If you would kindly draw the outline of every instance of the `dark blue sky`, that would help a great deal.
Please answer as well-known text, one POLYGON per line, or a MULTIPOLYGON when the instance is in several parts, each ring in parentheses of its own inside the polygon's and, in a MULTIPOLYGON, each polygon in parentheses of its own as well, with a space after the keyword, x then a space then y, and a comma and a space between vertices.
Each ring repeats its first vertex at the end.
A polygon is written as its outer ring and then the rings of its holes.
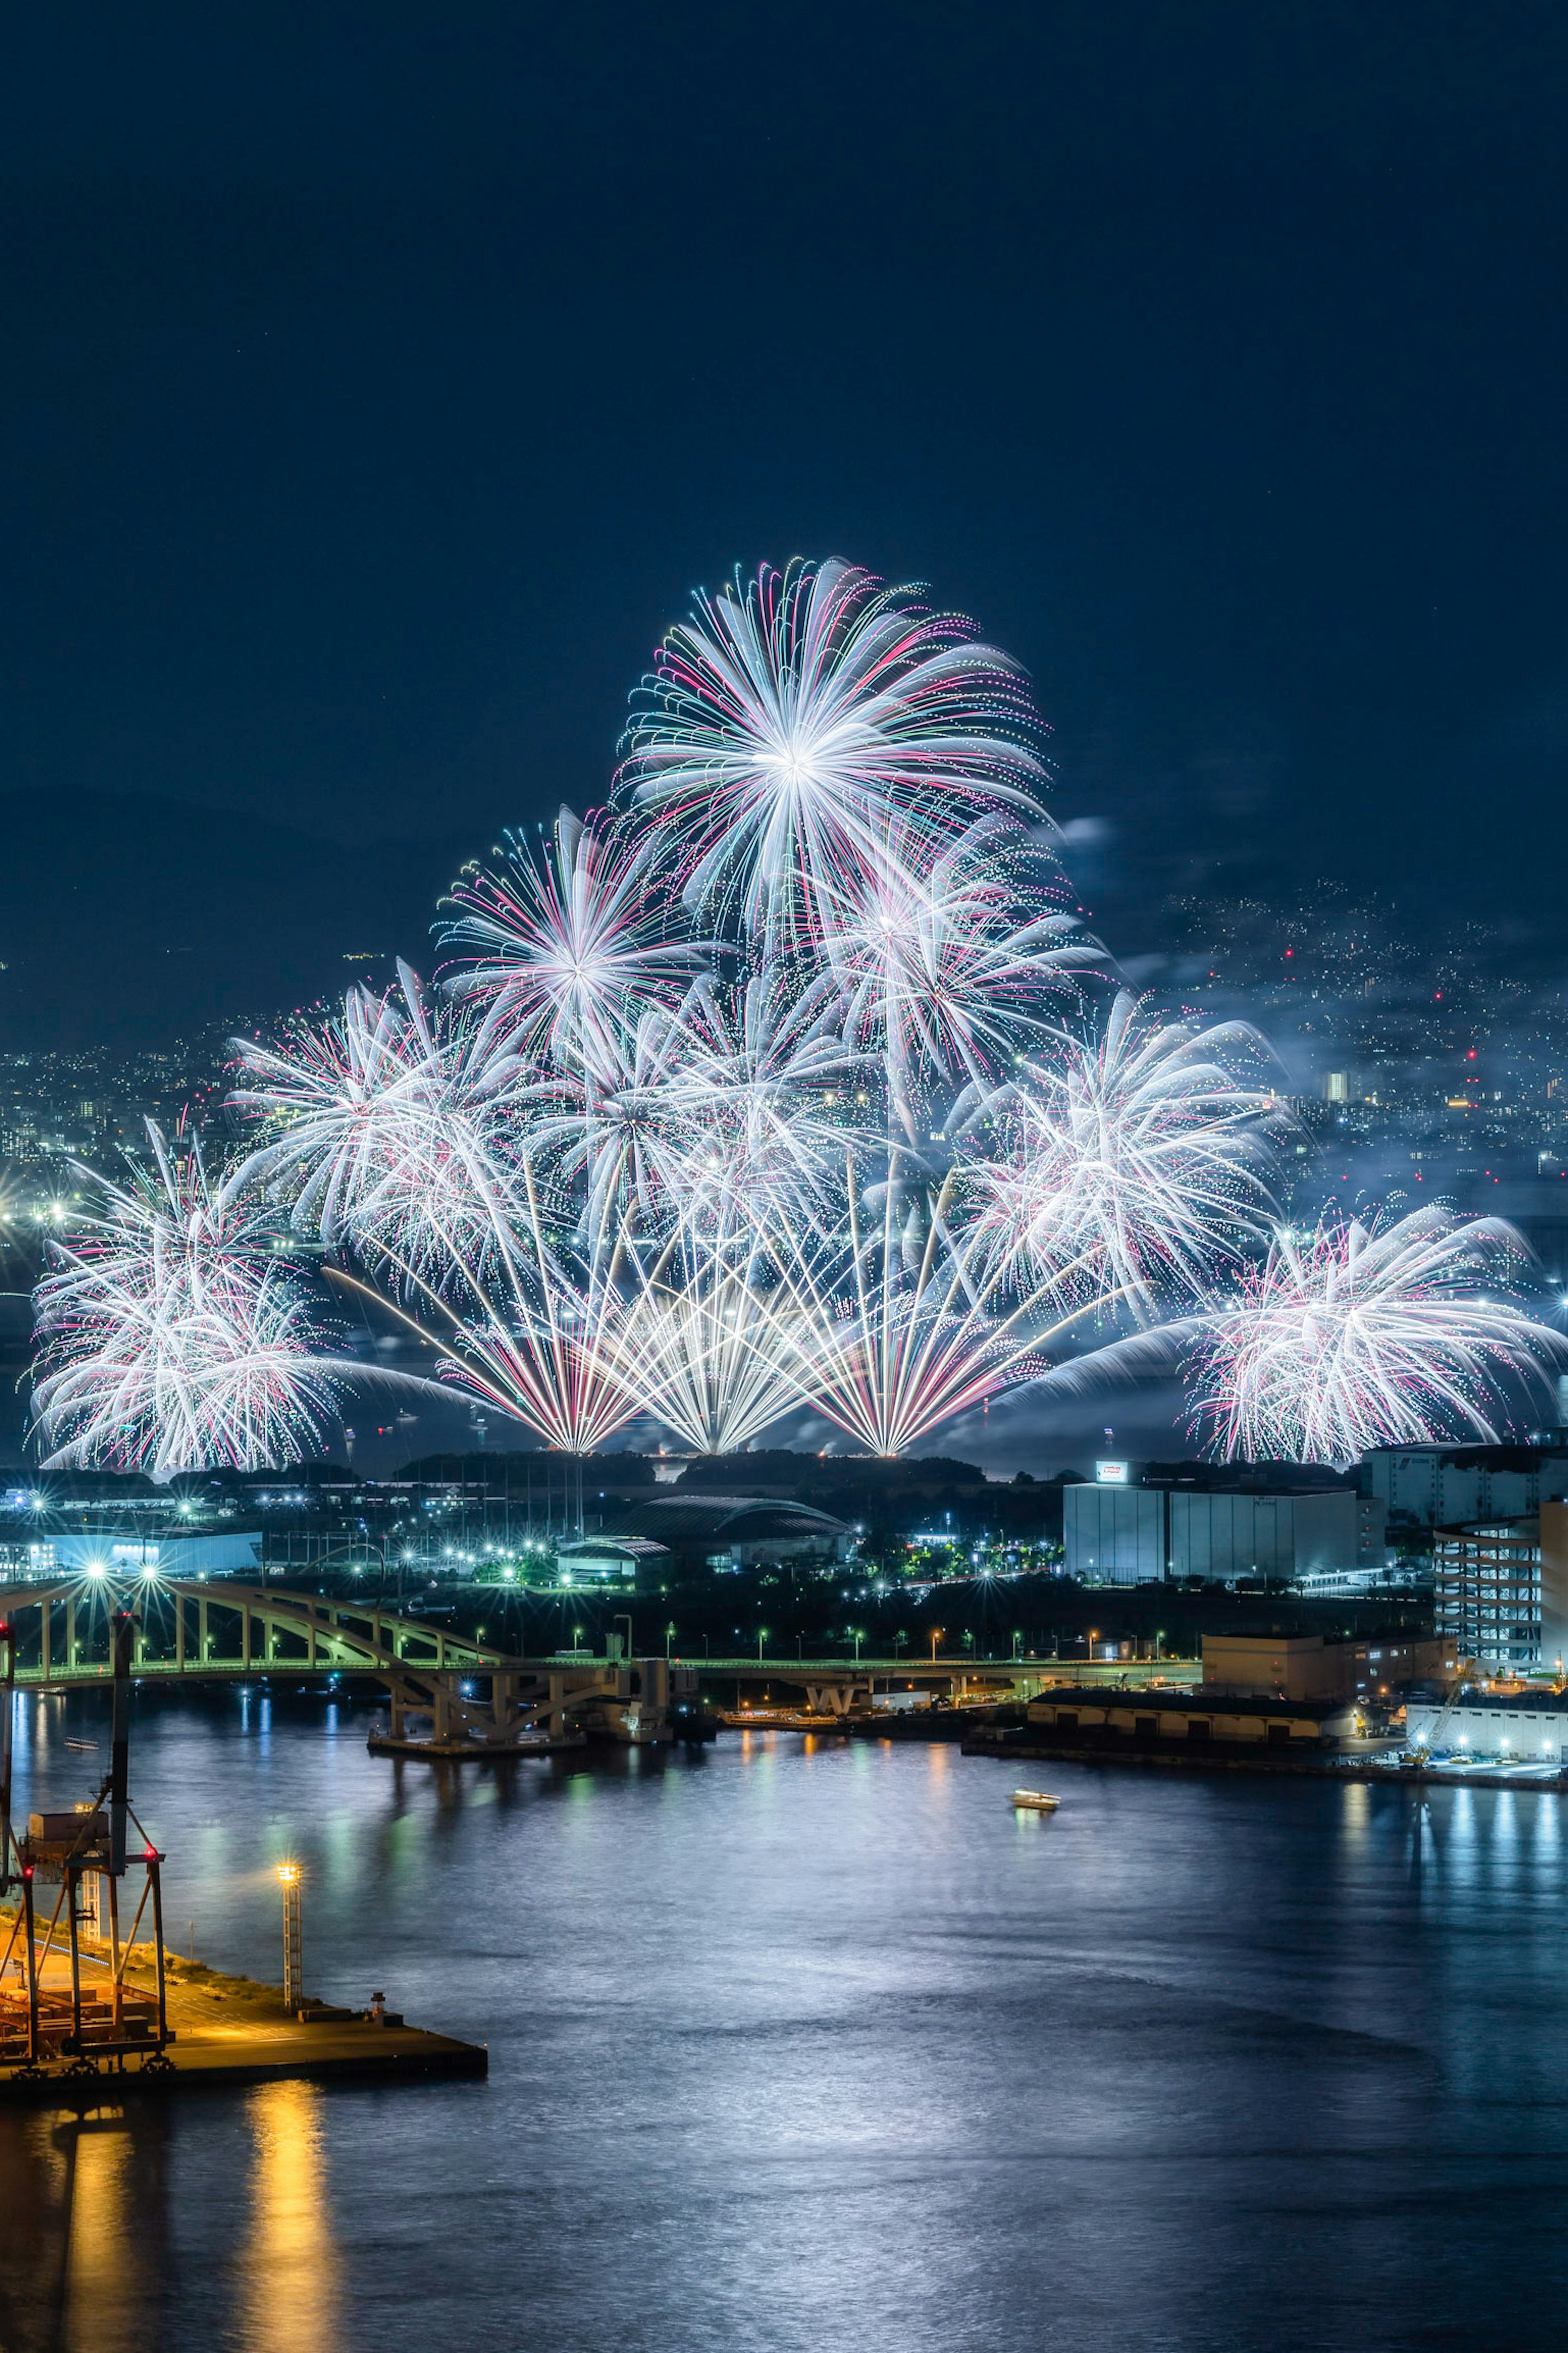
POLYGON ((1 793, 42 796, 67 840, 83 795, 158 795, 359 843, 384 834, 485 848, 502 824, 603 792, 628 689, 688 589, 743 560, 834 551, 932 586, 1029 664, 1056 733, 1058 815, 1109 820, 1123 873, 1152 884, 1239 856, 1282 891, 1325 873, 1552 925, 1552 871, 1568 848, 1568 501, 1563 435, 1568 21, 1559 7, 1154 5, 749 8, 319 5, 38 12, 11 26, 0 116, 1 793))

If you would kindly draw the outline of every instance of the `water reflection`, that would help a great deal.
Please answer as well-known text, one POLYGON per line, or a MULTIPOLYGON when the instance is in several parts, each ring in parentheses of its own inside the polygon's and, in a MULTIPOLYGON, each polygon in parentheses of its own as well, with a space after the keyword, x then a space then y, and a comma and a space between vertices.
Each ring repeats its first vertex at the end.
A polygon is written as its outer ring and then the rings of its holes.
POLYGON ((254 2142, 250 2234, 243 2263, 243 2322, 241 2341, 250 2353, 334 2353, 339 2344, 339 2282, 322 2143, 321 2090, 306 2083, 283 2083, 258 2088, 247 2101, 247 2120, 254 2142))
POLYGON ((79 2113, 14 2112, 0 2118, 0 2343, 11 2353, 48 2347, 52 2353, 148 2353, 161 2339, 156 2305, 165 2280, 168 2249, 167 2115, 159 2110, 131 2111, 108 2104, 79 2113))
MULTIPOLYGON (((133 1762, 139 1811, 169 1851, 170 1919, 197 1918, 204 1959, 277 1975, 279 1852, 305 1864, 310 1990, 356 2006, 382 1985, 395 2009, 491 2046, 489 2084, 215 2093, 73 2119, 0 2111, 0 2347, 207 2353, 219 2347, 341 2353, 425 2341, 552 2353, 678 2345, 684 2353, 817 2353, 851 2333, 953 2353, 1158 2342, 1169 2353, 1297 2353, 1446 2345, 1462 2310, 1470 2353, 1556 2348, 1568 2256, 1557 2220, 1568 2178, 1568 1996, 1561 1959, 1568 1873, 1559 1796, 1051 1768, 1055 1817, 1015 1813, 1009 1769, 944 1748, 748 1732, 700 1757, 583 1754, 491 1775, 371 1759, 352 1704, 331 1740, 315 1706, 224 1697, 141 1699, 133 1762), (1470 2328, 1479 2247, 1489 2276, 1531 2278, 1530 2306, 1470 2328)), ((19 1767, 34 1804, 70 1803, 83 1769, 31 1700, 19 1767)))
POLYGON ((68 2348, 95 2348, 95 2353, 128 2353, 143 2340, 137 2321, 143 2300, 146 2246, 133 2225, 131 2195, 133 2177, 132 2141, 123 2113, 62 2123, 55 2138, 64 2151, 67 2222, 63 2339, 68 2348))

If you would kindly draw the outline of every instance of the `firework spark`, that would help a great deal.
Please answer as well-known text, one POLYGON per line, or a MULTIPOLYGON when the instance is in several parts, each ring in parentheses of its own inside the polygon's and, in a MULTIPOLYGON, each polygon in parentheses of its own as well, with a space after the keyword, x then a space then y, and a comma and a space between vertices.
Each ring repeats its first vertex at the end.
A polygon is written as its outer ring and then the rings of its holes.
POLYGON ((447 944, 460 951, 468 966, 457 982, 457 992, 486 1008, 482 1043, 487 1052, 500 1039, 529 1061, 581 1071, 588 1082, 619 1071, 621 1036, 652 1008, 671 1005, 681 983, 701 964, 699 944, 667 936, 667 914, 648 890, 647 836, 639 855, 608 821, 586 823, 563 807, 548 839, 537 847, 509 835, 505 869, 499 874, 477 868, 454 887, 449 900, 463 912, 444 930, 447 944))
POLYGON ((698 596, 692 618, 669 632, 626 735, 619 786, 634 807, 660 819, 681 849, 691 895, 732 902, 748 930, 776 935, 814 920, 811 892, 875 861, 889 812, 912 828, 966 821, 984 808, 1016 807, 1037 819, 1037 795, 1044 777, 1039 725, 1023 673, 960 617, 930 613, 909 589, 890 589, 847 564, 793 562, 782 575, 766 568, 716 597, 698 596))
POLYGON ((34 1293, 38 1352, 33 1410, 48 1465, 110 1465, 165 1478, 179 1471, 224 1464, 244 1469, 295 1461, 317 1450, 341 1403, 342 1379, 363 1369, 322 1355, 322 1332, 298 1271, 277 1255, 276 1221, 253 1203, 210 1185, 198 1142, 180 1135, 172 1142, 149 1120, 150 1166, 132 1162, 124 1187, 80 1170, 102 1204, 70 1238, 50 1243, 53 1268, 34 1293))
POLYGON ((1237 1023, 1200 1030, 1184 1022, 1160 1026, 1122 991, 1098 1038, 1056 1032, 1054 1059, 1032 1058, 1022 1076, 964 1113, 972 1133, 989 1130, 988 1147, 969 1171, 982 1207, 977 1223, 997 1264, 1019 1278, 1067 1291, 1086 1282, 1125 1298, 1142 1322, 1154 1321, 1172 1294, 1190 1299, 1205 1293, 1218 1268, 1239 1258, 1268 1213, 1267 1122, 1273 1098, 1234 1079, 1223 1058, 1262 1050, 1257 1033, 1237 1023))
POLYGON ((1563 1342, 1497 1293, 1510 1254, 1527 1255, 1518 1234, 1497 1218, 1461 1223, 1436 1208, 1413 1213, 1383 1229, 1326 1220, 1303 1240, 1278 1228, 1265 1266, 1246 1275, 1239 1300, 1210 1315, 1197 1354, 1193 1419, 1208 1430, 1211 1450, 1223 1459, 1281 1459, 1348 1465, 1372 1448, 1468 1434, 1489 1442, 1497 1437, 1500 1384, 1537 1377, 1563 1342))

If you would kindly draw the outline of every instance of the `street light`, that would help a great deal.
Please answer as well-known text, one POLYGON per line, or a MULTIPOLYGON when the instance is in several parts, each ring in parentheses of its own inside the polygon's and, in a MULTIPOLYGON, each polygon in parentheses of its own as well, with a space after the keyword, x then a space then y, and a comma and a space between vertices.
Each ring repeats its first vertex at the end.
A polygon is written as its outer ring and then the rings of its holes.
POLYGON ((860 1655, 860 1647, 864 1637, 862 1630, 852 1630, 856 1648, 855 1652, 856 1663, 859 1664, 860 1655))
POLYGON ((669 1662, 671 1655, 671 1645, 674 1634, 677 1630, 674 1622, 670 1621, 667 1626, 666 1633, 667 1637, 667 1665, 669 1662))
POLYGON ((302 1957, 301 1875, 298 1863, 285 1861, 276 1867, 283 1895, 284 1998, 286 2010, 297 2010, 302 2000, 302 1957))
POLYGON ((931 1662, 934 1667, 937 1656, 937 1645, 940 1638, 944 1630, 934 1627, 931 1630, 931 1662))
POLYGON ((764 1627, 759 1627, 758 1633, 758 1660, 759 1665, 763 1662, 763 1644, 769 1630, 764 1627))

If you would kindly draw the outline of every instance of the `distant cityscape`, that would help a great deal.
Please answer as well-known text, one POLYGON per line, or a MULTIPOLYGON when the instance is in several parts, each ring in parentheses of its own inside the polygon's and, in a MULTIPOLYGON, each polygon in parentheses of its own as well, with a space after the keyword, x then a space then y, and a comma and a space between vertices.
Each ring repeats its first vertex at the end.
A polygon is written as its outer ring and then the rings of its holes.
MULTIPOLYGON (((1528 953, 1480 923, 1422 945, 1403 935, 1394 909, 1326 883, 1293 901, 1175 897, 1163 910, 1168 952, 1132 961, 1127 977, 1174 1009, 1256 1023, 1277 1058, 1279 1099, 1300 1124, 1291 1208, 1303 1215, 1321 1199, 1410 1206, 1437 1191, 1460 1205, 1497 1209, 1496 1189, 1508 1186, 1524 1215, 1545 1204, 1516 1188, 1568 1179, 1568 984, 1532 974, 1528 953)), ((121 1146, 137 1147, 147 1115, 171 1125, 186 1111, 226 1134, 238 1131, 226 1112, 229 1024, 220 1022, 129 1054, 109 1048, 0 1053, 0 1154, 7 1165, 8 1206, 47 1209, 75 1159, 112 1167, 121 1146)))

